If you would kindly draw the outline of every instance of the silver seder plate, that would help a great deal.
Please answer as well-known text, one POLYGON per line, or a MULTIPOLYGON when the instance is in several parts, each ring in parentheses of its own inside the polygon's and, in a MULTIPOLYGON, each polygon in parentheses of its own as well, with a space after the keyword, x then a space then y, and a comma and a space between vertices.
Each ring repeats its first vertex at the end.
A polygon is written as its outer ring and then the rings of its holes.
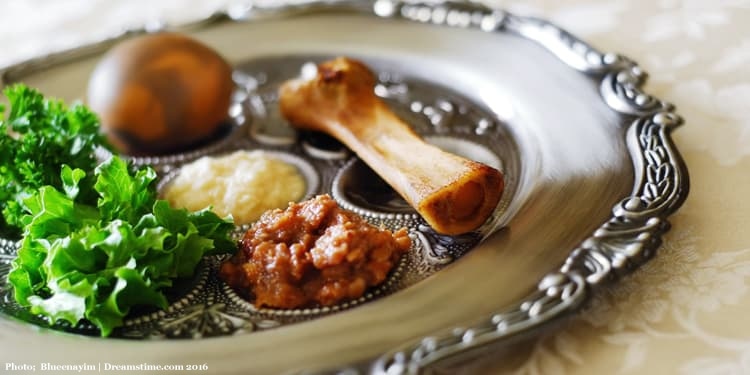
MULTIPOLYGON (((192 279, 179 281, 168 292, 171 303, 168 309, 135 311, 112 336, 131 340, 83 338, 99 334, 90 324, 52 326, 15 304, 5 279, 17 245, 12 241, 0 241, 0 309, 8 318, 0 321, 0 338, 23 336, 21 344, 2 353, 17 361, 42 348, 49 354, 69 344, 79 349, 64 356, 65 361, 153 362, 168 360, 207 363, 216 371, 292 372, 415 373, 430 367, 445 366, 533 335, 576 310, 602 285, 632 271, 653 256, 668 225, 666 218, 681 205, 688 191, 687 171, 669 135, 682 122, 671 106, 641 90, 647 75, 632 61, 619 55, 602 53, 549 22, 462 3, 419 3, 382 0, 371 2, 306 2, 263 8, 234 8, 180 30, 208 43, 234 63, 237 88, 226 137, 184 154, 131 159, 134 163, 153 165, 160 174, 162 189, 184 164, 204 155, 216 155, 239 149, 263 149, 297 166, 307 180, 307 196, 330 193, 342 207, 357 212, 371 222, 392 229, 407 226, 414 245, 383 284, 368 291, 362 298, 333 306, 291 310, 259 308, 226 285, 215 275, 222 257, 205 258, 192 279), (453 237, 436 234, 396 193, 345 147, 324 135, 296 132, 278 115, 277 86, 317 62, 342 54, 364 60, 379 76, 376 94, 430 143, 502 170, 507 186, 494 216, 476 232, 453 237), (217 337, 197 344, 193 339, 217 337), (38 332, 28 327, 49 327, 38 332)), ((84 91, 89 73, 104 50, 127 35, 4 69, 1 85, 21 81, 50 95, 73 101, 84 91)))

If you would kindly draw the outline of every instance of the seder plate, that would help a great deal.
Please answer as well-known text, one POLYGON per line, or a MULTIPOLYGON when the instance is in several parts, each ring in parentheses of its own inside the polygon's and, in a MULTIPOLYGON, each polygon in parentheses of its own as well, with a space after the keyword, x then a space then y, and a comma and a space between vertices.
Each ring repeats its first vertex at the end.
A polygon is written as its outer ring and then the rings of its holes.
MULTIPOLYGON (((172 303, 166 311, 141 311, 133 314, 113 338, 102 339, 88 326, 50 326, 11 303, 7 286, 2 285, 0 337, 16 343, 1 353, 7 361, 36 361, 41 348, 48 362, 208 364, 210 371, 262 373, 336 371, 387 373, 417 372, 430 366, 441 367, 533 335, 581 307, 597 287, 637 268, 657 251, 662 233, 668 229, 667 217, 682 204, 688 189, 687 171, 669 135, 682 122, 671 105, 642 92, 646 74, 624 56, 602 53, 546 21, 465 4, 450 3, 424 4, 383 0, 371 2, 307 2, 264 8, 234 8, 182 30, 211 45, 234 64, 237 87, 228 136, 189 153, 132 160, 137 163, 153 165, 160 174, 162 189, 183 164, 201 156, 239 149, 265 149, 297 166, 308 181, 308 194, 329 193, 343 206, 359 213, 372 222, 392 228, 408 225, 414 246, 382 286, 370 290, 362 299, 335 306, 293 310, 258 309, 225 285, 214 275, 221 258, 206 258, 192 279, 180 281, 169 293, 172 303), (296 133, 278 115, 275 89, 281 81, 298 75, 309 63, 342 54, 362 59, 378 73, 376 93, 431 143, 502 169, 507 185, 496 214, 478 232, 456 237, 438 236, 360 161, 339 144, 319 135, 296 133), (73 344, 77 351, 62 351, 73 344)), ((90 73, 104 50, 125 36, 0 70, 3 85, 21 81, 46 93, 69 101, 81 98, 90 73)), ((0 276, 6 275, 15 244, 3 240, 0 245, 0 276)))

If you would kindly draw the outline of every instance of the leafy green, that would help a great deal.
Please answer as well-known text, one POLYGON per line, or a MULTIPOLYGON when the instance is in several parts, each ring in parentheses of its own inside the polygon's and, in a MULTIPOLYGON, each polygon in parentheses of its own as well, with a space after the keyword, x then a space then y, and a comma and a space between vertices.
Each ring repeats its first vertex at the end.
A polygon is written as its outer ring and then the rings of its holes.
MULTIPOLYGON (((21 219, 24 215, 23 200, 43 186, 51 186, 57 189, 62 188, 66 178, 85 179, 92 179, 97 162, 93 153, 97 147, 110 148, 101 133, 97 116, 83 105, 77 104, 68 108, 60 101, 46 99, 40 92, 21 84, 5 88, 4 93, 10 105, 8 112, 0 106, 0 208, 5 223, 0 223, 7 235, 17 235, 22 227, 21 219), (87 172, 78 176, 61 175, 60 169, 63 164, 87 172)), ((97 198, 91 183, 82 183, 80 192, 75 192, 83 202, 94 204, 97 198)))
POLYGON ((21 245, 8 278, 17 302, 34 313, 48 317, 50 321, 64 320, 74 324, 85 318, 100 328, 102 336, 110 335, 134 306, 143 305, 166 307, 167 301, 162 290, 171 285, 174 278, 191 276, 204 255, 236 251, 236 245, 229 237, 235 225, 207 210, 193 213, 171 208, 166 201, 158 200, 155 187, 156 174, 150 167, 136 170, 116 156, 98 166, 95 156, 96 147, 109 148, 99 130, 99 124, 96 115, 81 104, 67 107, 60 101, 45 99, 42 94, 23 85, 15 85, 3 91, 10 105, 7 109, 0 105, 0 207, 5 235, 22 235, 21 245))
POLYGON ((150 167, 131 172, 127 163, 116 156, 96 167, 90 183, 84 170, 65 166, 58 173, 61 187, 43 186, 29 194, 20 204, 26 213, 18 220, 24 225, 23 240, 7 280, 13 285, 15 300, 36 314, 47 316, 51 321, 64 320, 74 324, 85 318, 100 328, 102 335, 107 336, 119 325, 133 306, 148 305, 165 308, 168 302, 161 290, 172 285, 173 278, 191 276, 204 254, 233 253, 237 246, 230 238, 234 223, 222 219, 207 209, 195 213, 171 208, 166 201, 158 200, 154 184, 156 174, 150 167), (80 195, 90 188, 99 197, 94 205, 80 195))

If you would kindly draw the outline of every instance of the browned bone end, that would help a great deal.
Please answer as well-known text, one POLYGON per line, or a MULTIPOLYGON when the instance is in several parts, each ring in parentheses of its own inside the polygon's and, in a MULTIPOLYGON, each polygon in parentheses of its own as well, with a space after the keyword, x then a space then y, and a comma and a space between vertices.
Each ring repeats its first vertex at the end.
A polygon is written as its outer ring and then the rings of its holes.
POLYGON ((459 234, 468 232, 477 228, 483 224, 495 209, 501 197, 504 187, 503 175, 495 169, 480 163, 470 162, 468 172, 460 176, 439 190, 431 194, 421 201, 417 209, 420 213, 437 232, 445 234, 459 234))
POLYGON ((351 149, 416 209, 437 232, 450 235, 462 234, 476 229, 484 223, 494 210, 498 203, 504 188, 503 176, 499 171, 483 164, 448 153, 426 143, 406 124, 399 118, 374 94, 375 76, 364 64, 355 60, 340 57, 319 65, 317 75, 309 80, 296 79, 285 82, 280 89, 280 108, 283 115, 294 125, 301 128, 325 132, 335 137, 351 149))

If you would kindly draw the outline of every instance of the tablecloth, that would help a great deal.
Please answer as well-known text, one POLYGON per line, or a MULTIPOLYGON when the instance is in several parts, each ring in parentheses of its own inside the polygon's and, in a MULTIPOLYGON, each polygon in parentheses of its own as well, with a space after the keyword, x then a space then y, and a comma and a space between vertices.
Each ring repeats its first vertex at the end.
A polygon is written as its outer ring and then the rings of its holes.
MULTIPOLYGON (((672 135, 687 164, 691 178, 690 195, 680 210, 669 219, 673 226, 653 260, 612 287, 600 291, 588 307, 562 327, 519 347, 501 361, 491 357, 468 365, 463 373, 574 374, 640 374, 644 373, 715 374, 750 374, 750 291, 747 286, 750 279, 750 201, 747 197, 750 187, 750 0, 540 0, 518 1, 489 0, 485 3, 519 14, 540 16, 558 24, 602 50, 621 53, 638 62, 651 76, 646 91, 675 104, 686 123, 672 135)), ((186 1, 172 0, 5 0, 0 7, 0 66, 74 46, 146 24, 179 23, 196 19, 238 3, 225 0, 186 1)))

